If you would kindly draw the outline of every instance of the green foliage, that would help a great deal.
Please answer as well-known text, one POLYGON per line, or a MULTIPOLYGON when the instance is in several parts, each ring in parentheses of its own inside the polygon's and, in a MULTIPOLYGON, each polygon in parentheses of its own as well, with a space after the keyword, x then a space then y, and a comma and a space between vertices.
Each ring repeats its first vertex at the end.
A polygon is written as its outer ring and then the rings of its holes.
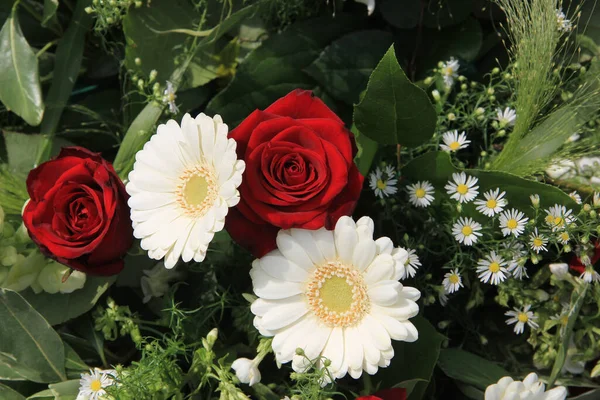
POLYGON ((25 400, 26 398, 18 392, 5 385, 1 383, 0 384, 0 398, 1 398, 5 400, 25 400))
POLYGON ((511 375, 501 367, 487 359, 478 356, 467 351, 456 348, 450 348, 441 350, 438 365, 447 376, 454 379, 476 387, 483 390, 491 384, 496 383, 500 378, 511 375))

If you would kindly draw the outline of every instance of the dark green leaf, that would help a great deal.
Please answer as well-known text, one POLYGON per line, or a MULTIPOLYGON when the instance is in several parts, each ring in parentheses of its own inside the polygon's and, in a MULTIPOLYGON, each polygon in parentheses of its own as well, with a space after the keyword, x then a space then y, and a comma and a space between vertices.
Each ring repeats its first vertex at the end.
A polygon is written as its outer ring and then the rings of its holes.
POLYGON ((458 58, 462 60, 471 61, 475 60, 482 45, 483 37, 481 26, 479 22, 474 18, 470 18, 459 25, 442 30, 432 29, 425 29, 423 32, 423 43, 429 44, 423 48, 421 63, 423 68, 427 68, 435 66, 438 61, 445 61, 452 57, 458 58))
POLYGON ((17 3, 13 8, 11 15, 7 18, 0 32, 0 77, 0 101, 9 109, 22 118, 30 125, 40 125, 44 111, 44 106, 39 78, 38 63, 36 56, 22 33, 17 17, 17 3))
POLYGON ((50 390, 55 395, 54 400, 75 400, 78 396, 80 385, 79 379, 75 379, 49 385, 50 390))
POLYGON ((65 349, 65 369, 69 372, 75 372, 76 377, 79 377, 79 372, 87 372, 89 369, 89 367, 81 358, 69 344, 65 342, 63 342, 65 349))
POLYGON ((392 43, 392 34, 382 31, 372 30, 368 31, 357 31, 344 36, 332 42, 310 66, 304 70, 311 76, 328 92, 338 100, 351 104, 356 103, 359 99, 360 93, 365 89, 371 73, 392 43))
POLYGON ((570 398, 570 400, 596 400, 600 398, 600 389, 595 389, 597 390, 592 390, 583 394, 573 397, 570 398))
MULTIPOLYGON (((15 132, 3 131, 3 135, 8 159, 7 161, 10 171, 16 174, 24 179, 36 163, 36 154, 42 148, 43 137, 40 135, 19 133, 15 132)), ((71 144, 64 139, 54 140, 52 148, 51 154, 57 154, 61 147, 71 144)))
POLYGON ((478 389, 470 385, 465 384, 460 382, 456 382, 457 385, 461 392, 466 396, 471 399, 476 400, 484 400, 485 395, 483 390, 478 389))
POLYGON ((1 383, 0 384, 0 399, 5 400, 25 400, 25 397, 11 388, 1 383))
POLYGON ((100 358, 103 365, 107 365, 107 362, 104 350, 104 336, 99 332, 95 330, 94 321, 91 315, 84 315, 75 322, 74 328, 80 336, 86 340, 88 344, 92 346, 100 358))
POLYGON ((65 353, 62 341, 47 321, 26 302, 24 298, 17 293, 6 289, 0 289, 0 337, 0 363, 6 364, 13 368, 21 375, 34 382, 53 382, 66 380, 65 367, 65 353))
POLYGON ((477 388, 484 390, 490 385, 497 382, 501 377, 511 375, 501 367, 490 361, 476 355, 460 349, 454 348, 452 349, 443 349, 440 354, 438 365, 447 376, 454 379, 476 387, 477 388))
POLYGON ((379 146, 376 142, 363 135, 358 131, 354 125, 353 125, 351 130, 355 135, 358 151, 355 158, 355 162, 358 168, 362 175, 366 176, 370 169, 373 161, 377 152, 379 146))
POLYGON ((48 23, 50 20, 55 19, 57 8, 58 10, 58 4, 59 6, 58 0, 44 0, 44 6, 42 20, 41 25, 45 27, 48 23))
POLYGON ((390 24, 398 28, 405 29, 410 29, 416 27, 419 21, 422 4, 422 0, 407 0, 403 1, 395 0, 382 0, 379 7, 384 19, 390 24))
POLYGON ((410 81, 397 63, 393 45, 384 56, 371 75, 364 98, 354 108, 354 122, 361 133, 381 144, 399 144, 409 146, 416 146, 426 141, 433 135, 437 119, 435 111, 426 93, 410 81))
POLYGON ((430 0, 424 6, 423 24, 428 27, 440 30, 442 28, 458 24, 465 20, 471 13, 473 5, 473 0, 446 0, 442 1, 436 0, 430 0))

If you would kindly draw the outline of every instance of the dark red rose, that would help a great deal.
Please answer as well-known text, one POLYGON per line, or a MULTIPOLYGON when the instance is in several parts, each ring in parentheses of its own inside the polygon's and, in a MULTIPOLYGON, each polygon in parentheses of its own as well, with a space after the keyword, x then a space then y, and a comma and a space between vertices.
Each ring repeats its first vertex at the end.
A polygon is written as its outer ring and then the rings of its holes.
POLYGON ((129 217, 128 196, 122 183, 112 166, 99 155, 80 147, 70 147, 62 149, 58 157, 42 164, 30 172, 26 182, 30 200, 24 209, 23 220, 31 238, 40 248, 44 254, 74 269, 93 275, 112 275, 118 273, 123 267, 123 257, 133 243, 133 231, 129 217))
POLYGON ((238 158, 245 160, 246 166, 242 183, 239 188, 241 200, 237 207, 230 210, 226 219, 226 229, 235 241, 259 257, 276 248, 275 238, 279 229, 300 228, 315 230, 324 227, 332 230, 339 217, 352 214, 359 197, 364 179, 353 162, 356 149, 353 134, 346 129, 341 119, 309 91, 296 90, 276 101, 264 111, 256 110, 229 134, 236 141, 238 158))
MULTIPOLYGON (((570 269, 580 274, 584 273, 586 269, 585 265, 582 262, 577 256, 573 256, 569 264, 570 269)), ((600 241, 594 241, 594 250, 593 254, 590 254, 590 261, 592 266, 596 265, 596 264, 600 259, 600 241)))
POLYGON ((406 388, 393 388, 391 389, 382 390, 372 395, 359 397, 355 400, 406 400, 407 396, 406 395, 406 388))

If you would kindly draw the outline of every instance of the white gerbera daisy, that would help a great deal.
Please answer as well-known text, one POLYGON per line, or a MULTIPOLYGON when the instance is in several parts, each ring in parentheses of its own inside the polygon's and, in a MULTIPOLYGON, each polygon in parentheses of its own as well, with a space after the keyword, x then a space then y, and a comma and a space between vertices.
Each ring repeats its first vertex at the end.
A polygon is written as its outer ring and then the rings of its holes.
POLYGON ((375 171, 371 172, 369 176, 369 186, 374 192, 377 197, 382 198, 387 197, 396 193, 398 189, 396 188, 397 181, 394 169, 385 168, 387 169, 384 173, 378 166, 375 171))
POLYGON ((453 181, 449 181, 445 186, 445 188, 452 199, 456 200, 462 203, 466 203, 472 201, 477 195, 479 186, 476 186, 478 179, 472 176, 468 176, 463 172, 452 174, 453 181))
POLYGON ((500 213, 504 208, 508 204, 506 199, 504 199, 506 192, 499 193, 501 189, 497 188, 493 190, 483 193, 485 200, 481 199, 475 201, 474 203, 477 207, 476 209, 480 212, 489 217, 492 217, 496 214, 500 213))
POLYGON ((506 324, 509 325, 515 324, 514 331, 517 334, 523 334, 526 323, 532 329, 538 329, 539 325, 536 323, 537 317, 531 310, 531 305, 525 305, 525 307, 521 310, 517 308, 513 310, 505 312, 505 315, 512 318, 507 319, 506 324))
POLYGON ((227 138, 228 127, 217 114, 213 119, 201 113, 194 119, 188 113, 183 117, 181 127, 173 119, 159 126, 157 132, 136 155, 136 160, 126 188, 131 197, 128 202, 130 206, 135 238, 141 239, 141 246, 152 259, 164 259, 165 268, 173 268, 180 257, 186 262, 193 260, 200 262, 205 258, 207 248, 215 233, 223 229, 225 217, 229 208, 239 203, 239 193, 237 189, 241 182, 245 164, 243 160, 237 160, 235 140, 227 138))
POLYGON ((407 191, 409 195, 409 199, 410 203, 417 207, 425 207, 429 206, 434 199, 434 187, 427 181, 420 181, 415 184, 407 185, 407 191))
POLYGON ((452 130, 454 131, 449 131, 443 134, 442 139, 445 144, 440 144, 440 148, 444 151, 449 152, 455 152, 461 149, 467 148, 471 141, 466 139, 466 133, 461 131, 460 135, 457 130, 452 130))
POLYGON ((507 210, 501 213, 499 219, 501 229, 504 236, 514 235, 516 237, 523 233, 526 224, 529 219, 524 216, 522 212, 515 209, 510 209, 512 210, 507 210))
POLYGON ((575 218, 572 214, 572 210, 568 209, 563 205, 555 204, 555 205, 546 210, 545 210, 547 214, 545 218, 546 224, 554 231, 562 230, 575 221, 575 218))
POLYGON ((406 249, 407 254, 406 254, 404 259, 403 259, 405 271, 403 275, 402 275, 400 279, 403 280, 409 277, 411 278, 415 276, 418 269, 422 265, 416 252, 414 249, 406 249))
POLYGON ((506 261, 493 251, 485 258, 478 261, 478 266, 476 270, 480 279, 484 284, 489 282, 493 285, 497 285, 505 280, 507 277, 508 272, 506 268, 506 261))
POLYGON ((530 245, 531 249, 537 253, 541 251, 547 251, 546 244, 547 246, 548 240, 543 234, 539 234, 537 228, 535 228, 533 232, 530 236, 530 245))
POLYGON ((558 9, 557 11, 556 9, 556 14, 558 30, 564 33, 569 32, 573 29, 572 23, 566 16, 562 9, 558 9))
POLYGON ((567 389, 561 385, 546 392, 544 383, 539 381, 538 377, 535 373, 531 373, 522 381, 515 381, 510 377, 503 377, 495 384, 488 386, 485 392, 485 400, 507 400, 511 399, 528 400, 562 400, 566 399, 567 393, 567 389))
POLYGON ((454 83, 454 79, 458 77, 458 71, 460 67, 459 61, 452 57, 447 62, 443 62, 441 66, 441 70, 440 71, 444 82, 447 87, 451 87, 454 83))
POLYGON ((578 191, 574 191, 570 193, 569 192, 569 197, 574 200, 577 204, 582 204, 582 200, 580 195, 576 192, 578 191))
POLYGON ((79 392, 76 400, 100 400, 106 393, 105 389, 115 383, 116 371, 114 370, 103 370, 96 368, 87 373, 82 373, 81 375, 79 392))
POLYGON ((169 108, 169 112, 173 114, 178 114, 179 110, 175 102, 177 96, 176 96, 174 87, 172 83, 168 81, 166 81, 166 89, 165 87, 164 93, 163 102, 167 104, 169 108))
POLYGON ((329 371, 336 380, 349 373, 355 379, 360 377, 363 371, 374 375, 380 367, 387 367, 394 354, 391 339, 411 342, 417 340, 418 332, 409 319, 417 315, 419 308, 415 301, 421 296, 417 289, 404 286, 398 282, 404 268, 400 259, 406 256, 406 250, 398 249, 395 257, 393 243, 386 236, 373 241, 374 222, 366 216, 355 223, 351 218, 344 216, 339 219, 333 231, 294 229, 279 231, 277 238, 278 249, 254 261, 250 273, 253 283, 254 292, 258 297, 250 308, 255 315, 254 324, 261 334, 273 338, 272 346, 277 362, 283 364, 291 361, 294 371, 304 372, 308 366, 306 361, 320 358, 317 366, 322 367, 322 358, 330 360, 329 371), (303 348, 304 356, 296 355, 296 348, 303 348))
POLYGON ((480 232, 482 228, 481 224, 480 224, 469 217, 461 217, 453 226, 452 233, 457 241, 466 245, 470 246, 477 242, 479 236, 483 236, 480 232))
POLYGON ((508 107, 503 110, 499 108, 496 110, 497 116, 496 118, 501 128, 514 125, 516 121, 517 116, 516 111, 508 107))
POLYGON ((442 283, 446 292, 449 293, 453 293, 459 290, 460 287, 463 287, 462 280, 459 272, 456 268, 449 272, 444 275, 444 279, 442 283))

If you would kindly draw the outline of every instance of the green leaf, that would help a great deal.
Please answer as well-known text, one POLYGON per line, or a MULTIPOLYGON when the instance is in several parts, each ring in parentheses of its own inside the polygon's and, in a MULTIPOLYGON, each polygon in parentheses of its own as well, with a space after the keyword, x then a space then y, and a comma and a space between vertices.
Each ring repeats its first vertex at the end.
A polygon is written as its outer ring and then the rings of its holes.
POLYGON ((491 361, 468 352, 457 348, 442 349, 438 362, 438 365, 447 376, 459 381, 476 387, 477 388, 484 390, 490 385, 497 382, 500 378, 511 375, 506 370, 491 361))
POLYGON ((365 89, 371 73, 383 55, 393 42, 392 35, 388 32, 373 30, 367 31, 357 31, 344 36, 332 42, 313 63, 304 70, 312 77, 328 92, 338 100, 351 104, 356 103, 359 99, 361 92, 365 89))
POLYGON ((0 337, 0 363, 6 364, 13 368, 21 375, 29 380, 42 383, 66 380, 65 367, 65 353, 62 341, 47 321, 26 302, 24 298, 17 293, 6 289, 0 289, 0 337))
POLYGON ((17 17, 17 3, 14 4, 11 15, 6 20, 0 32, 0 77, 0 101, 9 109, 22 118, 29 124, 35 126, 40 124, 44 111, 38 68, 37 58, 27 42, 21 30, 17 17))
POLYGON ((8 386, 4 385, 5 384, 0 383, 0 399, 5 400, 25 400, 25 397, 8 386))
POLYGON ((420 59, 421 67, 426 68, 433 67, 440 61, 445 61, 452 57, 467 61, 471 61, 475 60, 479 53, 483 40, 483 35, 481 26, 478 20, 474 18, 469 18, 461 24, 441 30, 437 29, 424 29, 422 42, 429 44, 423 47, 420 59))
POLYGON ((50 390, 55 395, 54 400, 75 400, 79 392, 80 384, 79 379, 75 379, 49 385, 50 390))
POLYGON ((426 93, 409 80, 398 64, 393 46, 391 46, 370 77, 366 92, 363 99, 354 109, 354 122, 361 133, 381 144, 399 144, 412 147, 421 144, 433 136, 437 118, 436 113, 426 93))
POLYGON ((403 1, 395 0, 380 0, 379 7, 383 17, 389 24, 395 27, 403 29, 411 29, 417 26, 420 17, 421 9, 421 0, 407 0, 403 1))
POLYGON ((63 342, 65 349, 65 369, 69 372, 75 372, 78 378, 80 372, 87 372, 89 369, 89 367, 81 358, 69 344, 65 342, 63 342))
POLYGON ((424 6, 423 24, 427 27, 439 30, 442 28, 458 24, 468 18, 472 11, 473 5, 472 1, 460 0, 447 0, 443 1, 435 0, 430 0, 424 6))
POLYGON ((355 157, 355 162, 359 170, 363 176, 367 175, 370 169, 378 149, 378 144, 374 141, 362 134, 357 130, 355 125, 353 125, 351 131, 354 133, 358 150, 358 151, 355 157))
MULTIPOLYGON (((6 147, 7 160, 8 166, 10 171, 25 179, 30 170, 36 165, 37 152, 42 148, 43 140, 43 136, 35 134, 27 134, 7 131, 3 131, 4 142, 6 147)), ((51 154, 56 154, 62 146, 70 145, 68 141, 61 139, 54 141, 51 154)))
POLYGON ((574 397, 570 397, 569 400, 597 400, 600 396, 600 389, 596 389, 574 397))
POLYGON ((41 25, 45 27, 48 25, 48 22, 55 18, 59 3, 58 4, 58 0, 44 0, 44 6, 42 20, 41 25))
POLYGON ((74 328, 79 335, 87 341, 87 343, 91 345, 101 359, 103 365, 107 365, 107 362, 104 350, 104 336, 99 332, 95 330, 94 321, 91 315, 84 315, 75 322, 74 328))
POLYGON ((17 381, 23 381, 27 379, 22 376, 20 375, 13 369, 8 365, 4 364, 0 361, 0 380, 17 381))
POLYGON ((83 288, 68 294, 51 294, 44 292, 36 294, 30 289, 21 292, 24 298, 52 325, 56 325, 77 317, 85 313, 91 309, 102 295, 114 281, 116 277, 101 277, 87 276, 86 282, 83 288))
POLYGON ((281 33, 269 37, 240 64, 231 83, 210 101, 207 107, 207 114, 220 114, 229 126, 235 126, 256 109, 263 109, 279 98, 298 88, 305 89, 314 88, 315 82, 302 70, 310 65, 320 54, 324 47, 331 43, 331 41, 350 31, 354 30, 362 19, 358 20, 354 17, 339 13, 335 18, 328 16, 310 19, 293 25, 281 33))

